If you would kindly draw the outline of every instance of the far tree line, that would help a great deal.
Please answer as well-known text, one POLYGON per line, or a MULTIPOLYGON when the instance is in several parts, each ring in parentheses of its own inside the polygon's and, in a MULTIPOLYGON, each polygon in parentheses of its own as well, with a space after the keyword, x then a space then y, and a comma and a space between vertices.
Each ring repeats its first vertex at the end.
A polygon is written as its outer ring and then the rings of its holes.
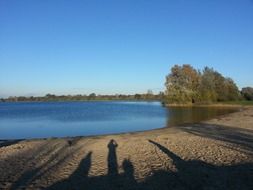
POLYGON ((253 100, 253 88, 249 87, 244 88, 240 92, 234 81, 230 77, 225 77, 220 73, 212 68, 206 67, 201 71, 197 70, 188 64, 181 65, 183 66, 176 65, 171 68, 171 71, 166 78, 166 84, 165 82, 166 89, 164 99, 164 104, 183 104, 206 103, 210 103, 230 101, 234 101, 246 99, 247 100, 253 100))
POLYGON ((49 101, 108 101, 113 100, 117 101, 118 100, 139 101, 154 101, 161 100, 163 97, 163 92, 158 93, 160 94, 155 94, 151 91, 153 90, 148 90, 147 93, 138 94, 130 95, 119 94, 111 95, 103 95, 92 93, 88 95, 81 95, 83 94, 75 95, 61 95, 47 94, 44 96, 36 96, 38 97, 30 96, 29 97, 23 96, 11 96, 5 99, 0 99, 0 101, 5 102, 37 102, 42 101, 40 102, 49 101))

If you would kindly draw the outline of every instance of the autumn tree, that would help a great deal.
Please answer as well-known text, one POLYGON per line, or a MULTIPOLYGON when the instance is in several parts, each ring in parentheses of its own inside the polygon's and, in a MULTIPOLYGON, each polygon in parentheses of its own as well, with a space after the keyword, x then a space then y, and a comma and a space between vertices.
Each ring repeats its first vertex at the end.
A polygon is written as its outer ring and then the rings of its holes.
POLYGON ((253 100, 253 88, 251 87, 245 87, 244 89, 243 87, 241 93, 243 97, 247 100, 253 100))
POLYGON ((168 103, 193 103, 198 99, 198 95, 197 91, 198 89, 200 77, 199 72, 189 65, 182 65, 184 66, 174 65, 176 66, 172 67, 171 72, 166 78, 166 82, 165 84, 166 88, 165 97, 166 95, 165 101, 168 103))
POLYGON ((186 104, 199 102, 197 103, 204 103, 222 101, 226 101, 239 100, 240 96, 238 88, 234 82, 231 78, 226 78, 218 72, 211 68, 205 67, 201 73, 189 65, 185 65, 181 66, 176 65, 171 69, 171 73, 166 77, 166 81, 165 86, 166 86, 165 99, 165 103, 181 103, 186 104))
POLYGON ((217 96, 218 96, 216 91, 216 87, 214 82, 215 80, 214 70, 210 68, 206 67, 205 67, 203 71, 201 76, 200 83, 198 91, 200 96, 200 102, 212 102, 217 101, 217 96))
POLYGON ((224 101, 230 101, 239 100, 241 98, 239 90, 237 86, 231 78, 225 78, 224 83, 224 92, 225 96, 224 101))

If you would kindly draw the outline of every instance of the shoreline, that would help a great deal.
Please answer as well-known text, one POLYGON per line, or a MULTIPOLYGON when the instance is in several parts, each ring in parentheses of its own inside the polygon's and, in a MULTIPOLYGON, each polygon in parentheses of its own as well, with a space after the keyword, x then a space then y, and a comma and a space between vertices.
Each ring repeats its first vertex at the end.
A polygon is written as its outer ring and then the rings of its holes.
POLYGON ((7 146, 0 147, 0 189, 57 189, 68 190, 74 187, 78 189, 148 189, 231 189, 238 187, 242 189, 250 189, 253 185, 253 178, 252 174, 253 164, 253 106, 236 112, 220 116, 203 122, 139 132, 134 132, 121 134, 86 137, 75 137, 32 139, 14 142, 7 146))

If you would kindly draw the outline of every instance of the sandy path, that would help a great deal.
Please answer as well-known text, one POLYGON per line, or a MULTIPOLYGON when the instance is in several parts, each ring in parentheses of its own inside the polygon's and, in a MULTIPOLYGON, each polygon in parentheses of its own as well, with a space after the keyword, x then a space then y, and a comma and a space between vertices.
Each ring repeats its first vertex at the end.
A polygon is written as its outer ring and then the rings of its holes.
POLYGON ((152 131, 128 134, 102 136, 85 138, 81 137, 69 139, 65 138, 59 139, 31 140, 22 141, 6 146, 0 146, 0 189, 252 189, 253 185, 253 108, 249 108, 242 111, 198 124, 156 130, 152 131))

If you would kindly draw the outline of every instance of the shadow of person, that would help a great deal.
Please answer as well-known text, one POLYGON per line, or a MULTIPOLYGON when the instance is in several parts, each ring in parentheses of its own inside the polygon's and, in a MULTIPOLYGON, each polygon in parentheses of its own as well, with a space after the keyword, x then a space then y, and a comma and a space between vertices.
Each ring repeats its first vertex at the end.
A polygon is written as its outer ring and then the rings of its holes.
POLYGON ((75 172, 70 176, 70 181, 72 178, 74 182, 75 181, 79 179, 83 181, 83 179, 87 178, 88 177, 88 173, 90 169, 91 165, 91 158, 92 152, 90 151, 80 163, 79 166, 75 172))
POLYGON ((71 174, 69 178, 56 183, 48 188, 49 189, 56 189, 54 190, 61 189, 81 189, 85 188, 89 184, 89 180, 88 175, 91 165, 91 160, 92 152, 90 151, 82 160, 79 165, 77 169, 71 174))
POLYGON ((126 179, 132 180, 133 179, 134 181, 134 167, 130 160, 128 159, 124 159, 122 166, 124 171, 124 175, 126 179))
POLYGON ((124 189, 129 189, 127 188, 133 189, 137 189, 138 185, 138 184, 135 179, 134 176, 134 167, 132 163, 129 159, 124 159, 122 166, 124 171, 123 176, 122 174, 122 178, 124 181, 125 186, 124 189))
POLYGON ((116 149, 118 146, 118 145, 114 139, 111 139, 107 146, 109 150, 108 155, 107 162, 108 160, 108 176, 117 176, 118 174, 118 165, 117 160, 116 149))

